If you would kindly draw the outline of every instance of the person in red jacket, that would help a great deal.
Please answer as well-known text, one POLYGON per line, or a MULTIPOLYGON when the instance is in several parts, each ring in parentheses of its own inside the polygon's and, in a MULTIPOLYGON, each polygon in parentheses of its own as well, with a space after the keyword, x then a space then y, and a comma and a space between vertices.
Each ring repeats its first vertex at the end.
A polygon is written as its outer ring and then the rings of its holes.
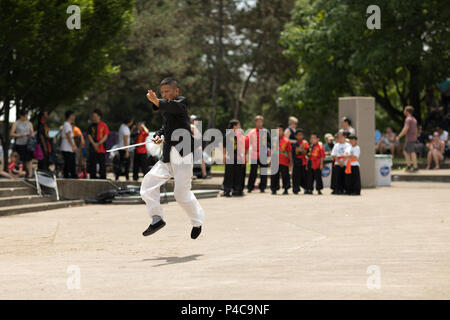
POLYGON ((289 172, 293 165, 292 154, 292 146, 290 140, 284 136, 284 129, 283 125, 278 125, 279 133, 279 170, 275 173, 271 175, 271 183, 270 187, 273 195, 280 189, 280 175, 281 173, 282 182, 284 191, 283 194, 288 194, 288 190, 290 187, 290 177, 289 172))
POLYGON ((322 146, 319 142, 320 140, 317 134, 311 133, 310 140, 311 144, 308 150, 307 155, 308 161, 306 170, 307 180, 307 187, 304 194, 313 194, 314 184, 314 180, 316 184, 315 185, 319 195, 321 195, 321 189, 323 189, 323 185, 321 173, 324 164, 323 160, 325 157, 325 152, 322 146))
MULTIPOLYGON (((140 146, 136 147, 134 156, 133 167, 133 180, 138 182, 139 176, 139 170, 141 169, 144 176, 148 171, 148 166, 147 149, 145 144, 140 146)), ((137 138, 136 143, 141 143, 145 142, 149 134, 149 131, 143 122, 138 122, 137 128, 139 132, 137 138)))
POLYGON ((301 129, 297 129, 295 134, 296 142, 293 146, 294 150, 294 157, 293 162, 294 162, 292 175, 293 193, 297 194, 301 191, 300 187, 306 189, 306 170, 305 170, 307 163, 306 154, 309 148, 309 144, 304 138, 304 131, 301 129))
POLYGON ((88 128, 89 151, 88 166, 88 170, 90 179, 97 179, 97 171, 96 167, 98 162, 100 168, 99 177, 101 179, 106 179, 106 152, 105 143, 110 133, 108 126, 101 120, 102 116, 102 112, 98 109, 96 109, 91 113, 92 124, 88 128))

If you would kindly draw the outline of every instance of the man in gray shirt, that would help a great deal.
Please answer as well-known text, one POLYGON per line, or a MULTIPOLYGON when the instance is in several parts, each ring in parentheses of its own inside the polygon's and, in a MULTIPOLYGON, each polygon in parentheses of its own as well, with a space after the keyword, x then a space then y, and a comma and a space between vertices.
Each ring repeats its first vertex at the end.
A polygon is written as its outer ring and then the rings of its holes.
POLYGON ((413 117, 414 112, 414 108, 411 106, 407 106, 404 110, 405 120, 403 129, 400 133, 396 138, 397 141, 403 136, 405 136, 404 154, 407 165, 407 171, 412 172, 418 172, 417 157, 415 151, 415 146, 417 139, 417 120, 413 117), (411 159, 412 161, 412 168, 411 165, 411 159))

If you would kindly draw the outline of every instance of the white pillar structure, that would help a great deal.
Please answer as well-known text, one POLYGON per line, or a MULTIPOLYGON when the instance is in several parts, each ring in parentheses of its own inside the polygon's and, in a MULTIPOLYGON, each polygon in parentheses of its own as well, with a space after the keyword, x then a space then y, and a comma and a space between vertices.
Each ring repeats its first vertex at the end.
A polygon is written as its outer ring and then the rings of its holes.
POLYGON ((352 127, 356 130, 356 134, 358 138, 358 143, 361 149, 360 162, 361 183, 363 188, 371 188, 376 186, 375 155, 375 98, 371 97, 341 97, 339 100, 339 122, 342 117, 347 116, 352 122, 352 127))

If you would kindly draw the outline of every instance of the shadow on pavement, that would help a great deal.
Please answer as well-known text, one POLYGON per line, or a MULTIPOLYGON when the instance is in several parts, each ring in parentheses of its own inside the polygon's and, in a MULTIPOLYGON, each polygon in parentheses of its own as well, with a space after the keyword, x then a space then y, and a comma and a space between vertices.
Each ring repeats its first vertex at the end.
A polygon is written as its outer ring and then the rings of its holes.
POLYGON ((198 257, 203 256, 202 254, 193 254, 195 255, 191 255, 183 257, 160 257, 149 259, 144 259, 141 261, 166 261, 166 263, 163 263, 152 266, 155 267, 173 264, 182 263, 193 261, 196 261, 198 257))

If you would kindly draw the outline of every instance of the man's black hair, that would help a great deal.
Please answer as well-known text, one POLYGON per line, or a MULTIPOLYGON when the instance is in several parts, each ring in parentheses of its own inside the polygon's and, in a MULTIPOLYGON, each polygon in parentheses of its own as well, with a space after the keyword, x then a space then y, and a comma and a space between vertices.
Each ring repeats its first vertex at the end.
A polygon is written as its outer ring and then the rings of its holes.
POLYGON ((28 111, 24 109, 21 109, 19 112, 19 116, 23 116, 28 114, 28 111))
POLYGON ((41 122, 42 118, 47 111, 46 110, 43 110, 39 111, 37 118, 39 122, 40 120, 41 122))
POLYGON ((132 121, 134 121, 134 118, 127 116, 129 117, 125 117, 123 121, 124 124, 126 124, 132 121))
POLYGON ((283 124, 279 124, 278 127, 279 128, 285 129, 283 128, 285 128, 283 124))
POLYGON ((234 129, 232 128, 240 123, 239 120, 235 119, 231 119, 233 120, 230 120, 228 125, 228 129, 234 129))
POLYGON ((170 85, 176 88, 179 88, 177 80, 173 78, 169 77, 164 79, 163 79, 160 84, 160 87, 164 85, 170 85))
POLYGON ((313 133, 310 134, 310 136, 316 136, 314 137, 319 138, 318 134, 313 132, 313 133))
POLYGON ((358 140, 357 136, 355 135, 351 135, 347 138, 350 140, 354 139, 357 140, 358 140))
POLYGON ((297 130, 296 128, 295 135, 299 133, 303 133, 304 135, 304 130, 302 128, 298 128, 297 130))
POLYGON ((348 124, 350 127, 352 123, 350 119, 346 117, 344 117, 343 121, 348 123, 348 124))
POLYGON ((75 113, 71 110, 69 110, 65 112, 65 118, 66 120, 73 114, 75 113))
POLYGON ((102 117, 102 113, 101 110, 96 108, 97 109, 94 109, 92 113, 95 113, 101 117, 102 117))

